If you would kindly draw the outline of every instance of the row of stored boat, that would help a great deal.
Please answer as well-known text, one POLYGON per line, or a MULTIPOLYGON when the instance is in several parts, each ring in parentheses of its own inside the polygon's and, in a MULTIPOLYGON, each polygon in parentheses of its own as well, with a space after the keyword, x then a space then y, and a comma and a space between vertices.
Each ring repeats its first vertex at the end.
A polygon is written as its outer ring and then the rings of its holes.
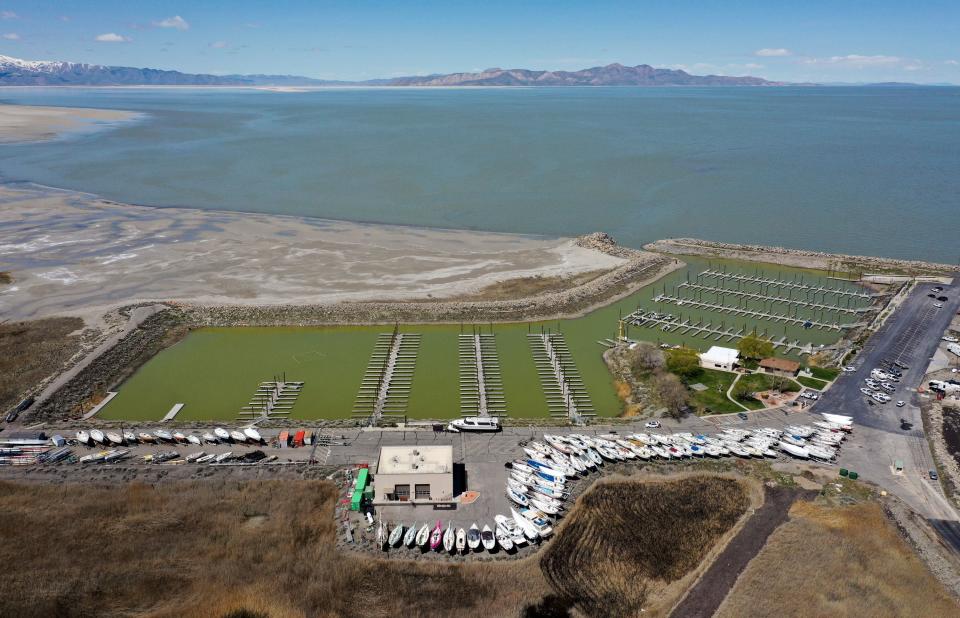
POLYGON ((391 527, 381 519, 377 526, 377 546, 384 550, 392 548, 419 548, 423 551, 444 551, 448 553, 465 553, 485 550, 494 553, 498 548, 506 552, 511 552, 529 543, 535 542, 550 535, 553 531, 548 522, 537 522, 522 514, 515 509, 511 509, 511 516, 496 515, 493 529, 487 523, 481 527, 475 522, 467 529, 454 527, 452 522, 448 522, 445 529, 439 519, 432 528, 429 523, 420 524, 415 522, 407 528, 400 522, 391 527))
POLYGON ((241 430, 229 430, 218 427, 210 431, 206 431, 200 435, 194 434, 185 434, 180 431, 170 431, 159 429, 152 432, 137 432, 133 430, 115 431, 103 431, 99 429, 82 430, 76 431, 76 438, 79 443, 87 445, 124 446, 139 444, 175 443, 200 445, 206 443, 212 444, 227 443, 245 444, 250 443, 262 444, 263 440, 259 432, 253 427, 248 427, 241 430))

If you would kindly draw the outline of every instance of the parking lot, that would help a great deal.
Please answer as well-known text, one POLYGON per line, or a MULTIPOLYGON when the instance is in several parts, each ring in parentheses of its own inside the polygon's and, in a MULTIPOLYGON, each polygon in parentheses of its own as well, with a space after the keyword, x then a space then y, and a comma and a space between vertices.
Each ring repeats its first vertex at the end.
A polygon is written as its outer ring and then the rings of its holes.
POLYGON ((842 374, 814 407, 814 411, 848 415, 854 418, 856 430, 841 453, 838 463, 857 472, 864 478, 891 490, 918 511, 932 520, 956 521, 957 515, 944 496, 938 483, 930 481, 928 472, 934 466, 923 431, 917 389, 922 384, 927 368, 948 325, 960 306, 960 283, 956 280, 941 293, 949 298, 940 309, 927 295, 934 284, 918 284, 852 362, 857 371, 842 374), (882 367, 884 359, 907 365, 888 403, 870 405, 861 390, 872 369, 882 367), (904 400, 904 408, 895 407, 896 400, 904 400), (902 471, 896 469, 902 463, 902 471))

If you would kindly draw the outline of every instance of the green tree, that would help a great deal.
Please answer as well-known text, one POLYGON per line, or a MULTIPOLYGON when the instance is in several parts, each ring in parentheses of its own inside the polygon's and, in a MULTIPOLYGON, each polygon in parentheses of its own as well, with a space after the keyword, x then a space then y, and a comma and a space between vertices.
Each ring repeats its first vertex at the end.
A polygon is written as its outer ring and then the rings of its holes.
POLYGON ((700 365, 699 355, 696 350, 689 348, 682 347, 680 348, 668 350, 666 354, 666 367, 668 371, 684 379, 688 379, 701 373, 702 369, 700 365))
POLYGON ((742 357, 750 359, 760 359, 773 356, 774 352, 773 343, 770 341, 759 337, 755 334, 751 333, 740 339, 737 345, 738 351, 742 357))
POLYGON ((745 400, 754 399, 754 391, 747 383, 740 379, 733 387, 731 390, 731 396, 735 399, 745 400))

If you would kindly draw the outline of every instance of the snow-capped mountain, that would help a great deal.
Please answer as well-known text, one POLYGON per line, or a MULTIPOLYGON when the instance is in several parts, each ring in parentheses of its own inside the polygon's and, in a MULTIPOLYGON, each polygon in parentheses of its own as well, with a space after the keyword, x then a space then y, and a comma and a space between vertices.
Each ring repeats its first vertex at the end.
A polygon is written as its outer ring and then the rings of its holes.
POLYGON ((20 86, 39 85, 92 85, 97 86, 120 85, 250 85, 250 81, 236 78, 199 74, 193 74, 145 68, 122 67, 55 61, 40 61, 24 60, 0 55, 0 85, 16 85, 20 86))

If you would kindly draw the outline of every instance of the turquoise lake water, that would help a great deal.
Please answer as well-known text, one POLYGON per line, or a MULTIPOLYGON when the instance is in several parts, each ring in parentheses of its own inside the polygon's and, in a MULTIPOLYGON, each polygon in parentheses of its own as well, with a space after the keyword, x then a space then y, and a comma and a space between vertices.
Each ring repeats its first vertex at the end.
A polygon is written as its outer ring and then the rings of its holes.
POLYGON ((960 88, 757 88, 333 90, 290 93, 193 89, 9 90, 0 92, 1 102, 125 109, 148 113, 142 122, 46 143, 0 146, 0 175, 7 180, 25 180, 98 194, 112 200, 140 204, 292 214, 361 221, 568 236, 602 229, 632 247, 662 237, 693 236, 725 241, 776 244, 814 249, 957 262, 960 250, 960 88))

